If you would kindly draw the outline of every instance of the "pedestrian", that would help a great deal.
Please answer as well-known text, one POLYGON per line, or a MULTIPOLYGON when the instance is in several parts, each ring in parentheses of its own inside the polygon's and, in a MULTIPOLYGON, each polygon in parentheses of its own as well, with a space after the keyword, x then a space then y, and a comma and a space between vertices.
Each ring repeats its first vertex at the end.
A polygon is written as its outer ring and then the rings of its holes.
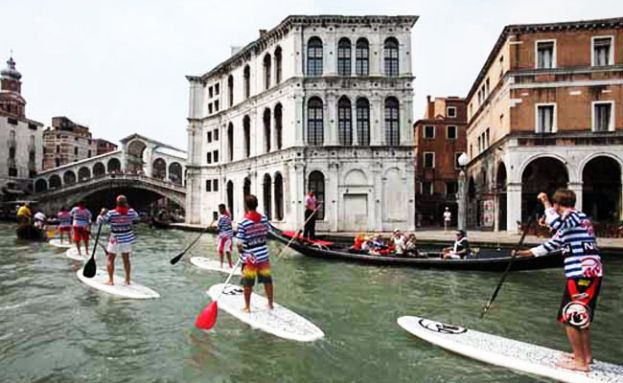
POLYGON ((307 237, 310 241, 315 239, 315 227, 317 212, 317 200, 314 191, 309 191, 305 199, 305 211, 304 213, 305 221, 303 237, 307 237))
POLYGON ((446 206, 443 214, 443 218, 444 232, 447 232, 448 226, 450 225, 452 217, 452 214, 448 207, 446 206))
POLYGON ((63 243, 64 233, 67 233, 68 237, 68 241, 71 243, 72 239, 71 237, 72 215, 64 205, 57 214, 59 224, 60 242, 63 243))
POLYGON ((135 241, 134 224, 139 222, 140 219, 138 213, 128 205, 127 198, 123 195, 119 195, 116 199, 116 205, 115 209, 109 210, 101 221, 110 225, 110 234, 107 249, 107 268, 109 279, 107 285, 114 285, 114 263, 117 254, 121 254, 122 258, 125 275, 125 283, 130 286, 131 280, 130 276, 131 272, 131 266, 129 257, 132 251, 132 245, 135 241))
POLYGON ((221 266, 223 269, 224 256, 226 253, 229 266, 231 269, 233 266, 231 257, 232 253, 232 242, 234 233, 232 227, 231 217, 224 204, 219 204, 218 208, 220 215, 217 222, 218 232, 218 250, 221 266))
POLYGON ((251 296, 253 288, 256 282, 264 284, 265 291, 269 309, 273 310, 273 289, 270 264, 267 243, 268 234, 271 230, 271 225, 266 217, 256 211, 258 204, 257 198, 252 194, 245 196, 245 215, 238 225, 237 244, 242 264, 243 262, 242 270, 241 285, 243 286, 244 298, 244 312, 250 313, 251 309, 251 296))
POLYGON ((72 219, 73 239, 76 245, 79 255, 81 255, 80 244, 82 241, 84 244, 86 253, 88 254, 90 232, 90 228, 92 217, 91 211, 85 207, 85 202, 81 200, 70 212, 72 219))

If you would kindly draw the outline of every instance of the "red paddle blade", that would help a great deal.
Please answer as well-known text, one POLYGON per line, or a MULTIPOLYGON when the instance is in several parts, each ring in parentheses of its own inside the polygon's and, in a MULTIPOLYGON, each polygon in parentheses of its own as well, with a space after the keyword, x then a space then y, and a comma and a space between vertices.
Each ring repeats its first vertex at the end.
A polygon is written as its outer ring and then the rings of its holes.
POLYGON ((207 306, 206 306, 198 316, 195 322, 195 326, 200 329, 205 330, 210 330, 214 325, 216 321, 217 317, 218 308, 217 301, 213 301, 207 306))

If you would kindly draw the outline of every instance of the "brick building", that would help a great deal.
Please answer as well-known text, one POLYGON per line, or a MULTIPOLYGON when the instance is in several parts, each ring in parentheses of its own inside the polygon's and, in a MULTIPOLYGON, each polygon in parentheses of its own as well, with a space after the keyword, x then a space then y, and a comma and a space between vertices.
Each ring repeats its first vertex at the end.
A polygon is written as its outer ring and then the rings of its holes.
POLYGON ((103 139, 94 139, 95 143, 96 151, 96 155, 99 155, 111 152, 117 150, 118 146, 115 144, 103 139))
POLYGON ((466 137, 467 113, 465 99, 457 97, 436 98, 432 100, 428 95, 424 118, 415 122, 414 127, 415 150, 416 206, 416 222, 418 226, 441 225, 444 208, 449 207, 452 214, 452 225, 456 225, 457 213, 457 204, 458 178, 459 170, 457 160, 459 155, 466 151, 466 137))
POLYGON ((563 185, 575 191, 578 197, 577 207, 583 210, 598 223, 615 222, 621 218, 621 179, 623 160, 623 18, 545 24, 513 25, 505 27, 467 96, 468 113, 467 142, 470 161, 468 168, 468 224, 496 230, 515 230, 519 222, 525 220, 536 204, 536 193, 545 190, 550 192, 563 185))

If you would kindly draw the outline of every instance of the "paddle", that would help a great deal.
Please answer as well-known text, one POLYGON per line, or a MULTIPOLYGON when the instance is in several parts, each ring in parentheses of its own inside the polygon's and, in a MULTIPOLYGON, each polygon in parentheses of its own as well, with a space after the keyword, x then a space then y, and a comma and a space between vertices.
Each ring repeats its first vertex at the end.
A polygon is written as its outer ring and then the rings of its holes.
POLYGON ((294 234, 285 246, 280 251, 275 258, 279 258, 285 249, 289 247, 295 239, 299 239, 303 238, 304 240, 304 237, 299 238, 298 235, 304 228, 305 226, 314 215, 320 207, 322 204, 322 202, 319 202, 317 207, 315 209, 304 222, 302 226, 296 231, 295 230, 294 234))
POLYGON ((102 226, 102 222, 100 222, 98 226, 96 237, 91 256, 85 266, 83 270, 83 276, 87 278, 92 278, 95 276, 96 272, 95 254, 96 250, 98 244, 102 226))
POLYGON ((213 220, 186 248, 181 252, 173 258, 170 261, 170 265, 174 265, 179 262, 179 261, 188 251, 201 237, 204 234, 210 229, 216 220, 213 220))
POLYGON ((210 302, 201 312, 196 319, 195 324, 196 327, 203 330, 209 330, 213 327, 215 323, 217 318, 218 308, 218 300, 223 293, 238 266, 240 265, 242 258, 239 258, 237 262, 232 269, 229 275, 224 284, 223 288, 215 299, 210 302))
POLYGON ((537 210, 538 204, 528 218, 526 226, 518 243, 512 251, 511 254, 512 254, 507 266, 497 286, 488 302, 484 306, 480 314, 481 320, 489 310, 494 301, 498 294, 509 272, 514 261, 517 257, 514 252, 521 247, 523 243, 529 227, 537 210))

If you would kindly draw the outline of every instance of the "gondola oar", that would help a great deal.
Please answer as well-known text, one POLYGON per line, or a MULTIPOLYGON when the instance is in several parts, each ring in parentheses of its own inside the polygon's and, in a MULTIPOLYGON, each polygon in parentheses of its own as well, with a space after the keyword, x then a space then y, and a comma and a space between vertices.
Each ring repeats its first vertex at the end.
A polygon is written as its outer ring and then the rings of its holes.
POLYGON ((512 251, 511 254, 511 258, 508 263, 505 271, 502 276, 491 297, 485 305, 482 310, 480 314, 481 320, 489 310, 497 296, 511 268, 514 261, 517 257, 514 252, 521 247, 523 243, 529 227, 532 222, 533 218, 537 211, 538 204, 528 218, 526 226, 518 243, 512 251))
POLYGON ((193 247, 194 245, 201 237, 204 234, 210 229, 216 220, 213 220, 192 242, 181 252, 173 258, 170 261, 170 265, 174 265, 179 262, 180 259, 187 253, 189 249, 193 247))
POLYGON ((87 263, 86 264, 83 270, 83 273, 84 277, 88 278, 92 278, 95 276, 96 272, 95 254, 96 250, 98 244, 102 226, 102 222, 99 223, 99 224, 97 233, 91 256, 87 263))

